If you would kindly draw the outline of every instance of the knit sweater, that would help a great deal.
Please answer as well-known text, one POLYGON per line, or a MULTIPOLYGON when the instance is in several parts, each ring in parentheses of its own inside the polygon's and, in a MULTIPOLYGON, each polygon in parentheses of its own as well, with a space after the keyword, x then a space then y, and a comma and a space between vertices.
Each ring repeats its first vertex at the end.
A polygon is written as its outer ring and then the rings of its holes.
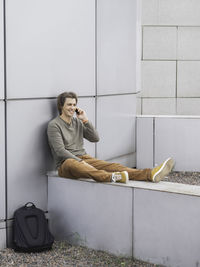
POLYGON ((48 140, 51 150, 54 159, 56 164, 57 169, 66 159, 72 158, 78 161, 82 160, 77 156, 81 156, 87 153, 84 148, 84 143, 83 138, 85 138, 91 142, 98 142, 99 140, 98 132, 96 131, 91 122, 87 122, 83 124, 82 121, 77 118, 72 118, 70 125, 58 116, 49 122, 47 130, 48 140))

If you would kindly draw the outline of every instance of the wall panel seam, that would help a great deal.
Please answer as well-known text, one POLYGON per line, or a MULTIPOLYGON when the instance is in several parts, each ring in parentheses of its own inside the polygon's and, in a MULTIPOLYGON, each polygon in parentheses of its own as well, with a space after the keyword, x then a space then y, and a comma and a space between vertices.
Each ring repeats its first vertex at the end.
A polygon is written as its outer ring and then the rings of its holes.
POLYGON ((107 94, 97 95, 97 99, 99 97, 103 97, 116 96, 130 95, 137 95, 138 93, 139 92, 136 92, 132 93, 119 93, 107 94))
POLYGON ((153 117, 153 167, 155 167, 155 138, 156 140, 155 133, 155 117, 153 117))
MULTIPOLYGON (((160 62, 165 61, 165 62, 168 61, 177 61, 177 60, 177 59, 152 59, 154 58, 151 59, 147 58, 149 59, 144 59, 141 61, 162 61, 160 62)), ((189 61, 193 62, 194 61, 200 61, 200 57, 199 59, 178 59, 179 62, 180 60, 181 62, 184 61, 182 62, 186 61, 188 62, 189 61)))
POLYGON ((162 28, 171 27, 183 27, 196 28, 200 28, 200 25, 184 25, 178 24, 180 25, 174 24, 164 24, 166 25, 162 24, 143 24, 141 25, 145 28, 154 27, 160 27, 158 28, 164 27, 162 28))
MULTIPOLYGON (((57 96, 53 97, 35 97, 19 98, 21 97, 17 98, 7 98, 6 101, 21 101, 26 100, 24 101, 29 100, 56 100, 57 98, 57 96)), ((94 95, 88 95, 86 96, 78 96, 79 99, 84 98, 93 98, 96 96, 94 95)))
POLYGON ((134 195, 135 191, 133 187, 132 190, 132 258, 134 258, 134 253, 135 255, 134 250, 134 195))
POLYGON ((98 42, 97 37, 97 0, 95 0, 95 60, 94 58, 95 62, 95 97, 97 94, 97 66, 98 68, 97 63, 97 51, 98 53, 97 48, 98 45, 97 40, 98 42))
POLYGON ((7 223, 8 213, 8 194, 7 189, 8 191, 7 174, 7 100, 7 69, 6 62, 7 64, 6 51, 6 0, 3 0, 3 31, 4 42, 3 40, 4 46, 4 87, 4 98, 5 102, 4 109, 4 124, 5 130, 4 128, 5 138, 5 145, 4 149, 5 157, 5 210, 6 228, 6 244, 8 247, 8 233, 7 229, 8 225, 7 223))
MULTIPOLYGON (((98 74, 97 76, 98 68, 97 70, 98 66, 97 58, 98 49, 97 51, 98 47, 98 41, 97 32, 98 28, 96 27, 98 27, 97 22, 97 0, 95 0, 95 127, 97 130, 97 88, 98 84, 97 80, 98 74)), ((97 143, 95 143, 95 157, 97 157, 97 143)))
POLYGON ((141 35, 141 60, 144 60, 143 55, 143 47, 144 33, 144 28, 142 25, 141 33, 142 37, 141 35))
POLYGON ((135 164, 137 169, 137 150, 138 152, 137 147, 138 133, 137 134, 138 122, 137 116, 135 119, 135 154, 136 152, 135 164))

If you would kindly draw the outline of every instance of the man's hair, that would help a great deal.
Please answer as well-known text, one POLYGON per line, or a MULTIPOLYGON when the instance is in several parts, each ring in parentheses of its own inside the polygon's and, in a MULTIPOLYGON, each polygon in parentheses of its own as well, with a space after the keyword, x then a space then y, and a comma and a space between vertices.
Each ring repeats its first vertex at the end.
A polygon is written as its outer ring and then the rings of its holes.
POLYGON ((60 116, 62 113, 62 109, 64 105, 66 98, 71 98, 76 100, 76 105, 78 101, 78 99, 77 95, 73 92, 63 92, 65 93, 61 93, 57 98, 57 106, 60 116))

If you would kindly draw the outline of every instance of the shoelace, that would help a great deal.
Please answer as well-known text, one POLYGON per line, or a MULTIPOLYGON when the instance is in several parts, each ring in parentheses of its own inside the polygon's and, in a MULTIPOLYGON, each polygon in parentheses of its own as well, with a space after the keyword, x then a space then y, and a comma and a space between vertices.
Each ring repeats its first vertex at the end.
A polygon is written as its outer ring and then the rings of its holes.
POLYGON ((112 179, 112 180, 116 181, 121 179, 121 174, 119 173, 114 173, 112 179))

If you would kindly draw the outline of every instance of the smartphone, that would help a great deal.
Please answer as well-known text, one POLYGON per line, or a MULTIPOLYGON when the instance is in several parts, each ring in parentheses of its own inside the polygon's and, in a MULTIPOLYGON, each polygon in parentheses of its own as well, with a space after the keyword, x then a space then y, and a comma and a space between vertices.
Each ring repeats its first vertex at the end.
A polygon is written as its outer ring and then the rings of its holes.
POLYGON ((78 116, 79 114, 79 112, 77 108, 76 107, 75 111, 78 116))

